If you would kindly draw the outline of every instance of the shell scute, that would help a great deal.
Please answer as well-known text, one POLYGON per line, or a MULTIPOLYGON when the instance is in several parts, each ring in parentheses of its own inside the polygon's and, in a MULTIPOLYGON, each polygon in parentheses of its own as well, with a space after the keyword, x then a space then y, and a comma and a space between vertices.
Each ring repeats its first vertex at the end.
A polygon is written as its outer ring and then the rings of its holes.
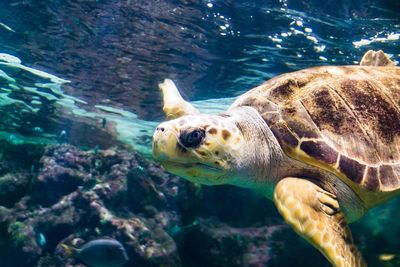
POLYGON ((366 162, 377 162, 379 159, 376 154, 376 150, 371 144, 371 138, 368 133, 363 127, 354 113, 343 98, 328 86, 321 86, 302 99, 301 101, 307 110, 310 117, 317 127, 315 131, 320 132, 325 138, 329 140, 333 147, 342 153, 352 158, 362 159, 366 162))
POLYGON ((303 141, 300 146, 301 150, 302 150, 307 154, 312 157, 327 164, 335 164, 338 158, 338 152, 323 141, 303 141))
POLYGON ((338 92, 349 104, 355 115, 363 126, 378 136, 379 140, 385 144, 392 144, 394 138, 400 135, 400 111, 394 104, 392 99, 385 94, 383 89, 374 85, 369 80, 363 80, 349 79, 341 82, 340 87, 338 87, 338 92))
POLYGON ((290 101, 291 99, 299 88, 296 81, 293 79, 287 79, 289 80, 285 81, 274 88, 270 95, 271 99, 277 101, 290 101))
POLYGON ((383 186, 384 187, 392 188, 393 187, 397 187, 400 185, 400 181, 399 181, 397 176, 394 171, 393 167, 388 165, 383 165, 379 167, 379 176, 381 183, 383 186))
POLYGON ((354 182, 360 184, 363 179, 364 174, 366 166, 365 165, 360 163, 356 160, 347 157, 343 155, 342 154, 339 161, 339 165, 338 167, 341 172, 354 182))
POLYGON ((366 175, 363 182, 365 187, 370 191, 378 191, 380 187, 380 183, 378 175, 378 168, 374 167, 368 167, 366 175))
POLYGON ((365 198, 369 204, 378 202, 385 198, 382 193, 400 192, 400 67, 347 66, 335 67, 324 66, 307 69, 275 77, 237 99, 231 108, 244 105, 248 105, 257 109, 271 129, 287 155, 332 172, 365 198))
POLYGON ((298 146, 299 142, 298 138, 293 134, 285 124, 283 121, 273 124, 270 129, 277 138, 281 146, 285 148, 290 149, 298 146))
POLYGON ((301 138, 314 139, 321 138, 321 135, 308 126, 304 121, 300 120, 289 120, 288 119, 287 124, 290 129, 293 129, 294 133, 299 137, 297 138, 303 139, 301 138))
POLYGON ((317 89, 308 96, 301 100, 306 108, 310 111, 310 115, 312 119, 317 125, 319 129, 334 132, 339 135, 348 132, 350 127, 355 124, 356 120, 352 117, 345 116, 347 111, 345 106, 334 94, 328 87, 323 86, 317 89))

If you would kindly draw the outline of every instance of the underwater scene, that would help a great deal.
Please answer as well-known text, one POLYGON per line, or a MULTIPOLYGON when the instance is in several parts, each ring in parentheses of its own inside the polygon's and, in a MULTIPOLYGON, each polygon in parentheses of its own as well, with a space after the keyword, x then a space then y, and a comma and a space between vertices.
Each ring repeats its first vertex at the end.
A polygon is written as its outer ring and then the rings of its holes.
POLYGON ((400 0, 93 0, 0 0, 0 267, 48 267, 53 266, 88 267, 257 267, 400 266, 400 90, 400 0))

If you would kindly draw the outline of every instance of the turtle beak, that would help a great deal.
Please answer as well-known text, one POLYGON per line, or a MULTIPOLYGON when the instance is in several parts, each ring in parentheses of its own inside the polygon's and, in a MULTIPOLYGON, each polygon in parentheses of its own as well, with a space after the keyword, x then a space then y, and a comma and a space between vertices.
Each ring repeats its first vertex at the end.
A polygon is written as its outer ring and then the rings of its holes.
POLYGON ((153 153, 153 158, 157 161, 163 161, 167 160, 169 154, 171 154, 167 152, 171 150, 174 137, 172 132, 168 125, 164 125, 167 123, 163 123, 156 127, 153 137, 153 143, 152 147, 153 153))
POLYGON ((154 160, 159 162, 172 161, 180 162, 185 157, 182 157, 182 151, 179 150, 178 140, 179 132, 175 124, 170 122, 165 122, 159 125, 156 129, 153 136, 153 143, 152 147, 154 160))

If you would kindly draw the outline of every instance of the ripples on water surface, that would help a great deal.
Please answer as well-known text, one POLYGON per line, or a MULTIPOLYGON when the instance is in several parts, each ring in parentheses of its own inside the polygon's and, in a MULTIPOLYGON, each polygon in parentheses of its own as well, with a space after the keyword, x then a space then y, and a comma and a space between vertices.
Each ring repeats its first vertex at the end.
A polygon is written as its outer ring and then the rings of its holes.
POLYGON ((369 49, 383 49, 397 60, 399 56, 400 16, 400 2, 395 0, 307 1, 168 1, 129 0, 123 1, 11 1, 3 0, 1 6, 0 44, 2 51, 19 57, 28 65, 51 73, 71 81, 63 90, 92 104, 101 104, 123 108, 134 112, 147 119, 161 118, 160 97, 156 83, 166 77, 174 79, 182 89, 185 95, 192 100, 235 96, 273 76, 285 72, 315 65, 332 64, 356 64, 364 52, 369 49))

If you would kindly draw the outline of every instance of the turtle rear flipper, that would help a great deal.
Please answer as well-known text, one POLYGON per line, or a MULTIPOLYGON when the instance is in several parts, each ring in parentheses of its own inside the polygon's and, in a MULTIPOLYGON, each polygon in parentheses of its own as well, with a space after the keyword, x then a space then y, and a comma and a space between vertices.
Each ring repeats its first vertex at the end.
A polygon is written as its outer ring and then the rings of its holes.
POLYGON ((161 89, 163 96, 163 110, 166 116, 169 120, 181 117, 187 115, 195 115, 201 113, 189 103, 183 99, 173 81, 169 79, 165 79, 164 82, 159 84, 159 88, 161 89))
POLYGON ((280 181, 277 185, 274 194, 274 201, 280 213, 299 235, 315 246, 330 261, 333 266, 338 267, 352 266, 353 267, 365 267, 367 266, 354 244, 351 233, 343 214, 340 210, 338 202, 333 194, 326 191, 310 181, 303 179, 288 177, 280 181))
POLYGON ((395 63, 391 60, 387 54, 386 54, 381 50, 377 51, 369 50, 369 51, 365 53, 361 60, 360 65, 363 66, 395 66, 395 63))

